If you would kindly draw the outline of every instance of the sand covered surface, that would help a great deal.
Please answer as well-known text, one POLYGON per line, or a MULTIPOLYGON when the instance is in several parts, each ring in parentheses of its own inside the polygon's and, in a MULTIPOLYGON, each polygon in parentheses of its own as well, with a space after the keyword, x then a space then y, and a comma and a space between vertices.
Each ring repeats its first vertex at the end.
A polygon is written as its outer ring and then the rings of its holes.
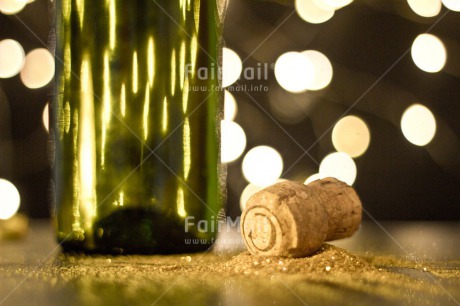
POLYGON ((318 252, 305 258, 264 257, 251 255, 247 252, 236 253, 204 253, 184 255, 152 256, 91 256, 57 253, 46 261, 36 265, 12 264, 0 264, 0 298, 12 290, 17 291, 5 301, 13 304, 32 294, 38 302, 56 305, 145 305, 315 305, 366 305, 370 304, 387 305, 457 305, 455 300, 460 300, 460 262, 453 261, 437 262, 417 262, 389 256, 375 256, 371 254, 355 254, 325 243, 318 252))

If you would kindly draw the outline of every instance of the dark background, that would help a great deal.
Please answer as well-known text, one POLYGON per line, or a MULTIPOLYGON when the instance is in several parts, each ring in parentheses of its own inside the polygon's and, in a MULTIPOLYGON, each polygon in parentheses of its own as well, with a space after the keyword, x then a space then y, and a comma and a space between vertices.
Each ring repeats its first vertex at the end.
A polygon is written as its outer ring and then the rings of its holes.
MULTIPOLYGON (((256 67, 258 63, 274 63, 279 55, 288 51, 319 50, 330 59, 334 68, 333 82, 324 90, 294 95, 281 90, 276 82, 272 70, 267 81, 240 81, 240 84, 269 86, 269 92, 234 92, 238 105, 238 113, 235 121, 244 128, 248 140, 246 151, 257 145, 268 145, 277 149, 283 157, 285 170, 290 168, 309 146, 341 117, 344 111, 359 98, 359 102, 350 112, 365 120, 371 132, 371 143, 366 153, 355 160, 359 172, 354 186, 360 195, 367 212, 376 219, 415 220, 460 220, 460 12, 450 12, 438 22, 431 32, 443 40, 448 53, 447 63, 442 72, 433 74, 424 72, 416 67, 407 51, 417 35, 423 33, 446 12, 445 7, 437 17, 423 18, 412 12, 406 1, 372 0, 356 0, 350 5, 337 11, 334 17, 325 23, 317 25, 308 24, 300 19, 291 7, 272 3, 246 0, 231 0, 226 18, 224 35, 226 46, 236 51, 245 62, 244 67, 256 67), (422 103, 434 113, 437 123, 437 132, 432 142, 423 148, 413 145, 404 138, 400 128, 400 119, 404 110, 413 103, 422 103), (281 118, 271 113, 269 99, 280 99, 288 102, 309 101, 310 107, 299 109, 296 120, 281 118), (305 148, 300 148, 288 137, 285 130, 305 148), (390 67, 405 53, 401 60, 389 71, 390 67), (368 92, 369 88, 383 75, 382 79, 368 92), (271 119, 275 118, 282 128, 271 119)), ((10 79, 0 79, 0 176, 11 180, 18 188, 22 197, 21 210, 32 217, 48 217, 47 187, 50 174, 46 153, 47 133, 42 124, 42 111, 49 99, 50 89, 46 87, 36 90, 27 89, 17 76, 10 79)), ((16 16, 0 15, 0 40, 11 38, 20 41, 26 52, 46 45, 49 31, 49 18, 46 0, 35 0, 16 16)), ((317 162, 334 150, 329 133, 308 151, 316 161, 305 155, 290 171, 284 173, 283 178, 303 181, 310 175, 319 171, 317 162)), ((228 166, 228 213, 232 216, 240 215, 239 202, 240 195, 247 183, 241 174, 241 158, 228 166)))

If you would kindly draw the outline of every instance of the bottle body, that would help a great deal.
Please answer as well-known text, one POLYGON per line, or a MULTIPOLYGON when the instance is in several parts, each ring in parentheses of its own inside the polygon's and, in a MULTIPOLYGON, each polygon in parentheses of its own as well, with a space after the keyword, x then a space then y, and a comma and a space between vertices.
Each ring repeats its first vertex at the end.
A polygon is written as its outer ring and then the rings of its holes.
POLYGON ((59 241, 65 249, 110 253, 176 253, 206 250, 216 235, 214 224, 222 202, 219 133, 221 101, 218 76, 219 43, 221 34, 221 18, 217 1, 183 0, 156 1, 138 0, 75 1, 62 0, 56 2, 56 54, 57 76, 51 119, 50 141, 53 145, 51 161, 53 172, 52 190, 59 241), (202 67, 210 73, 204 77, 196 72, 202 67))

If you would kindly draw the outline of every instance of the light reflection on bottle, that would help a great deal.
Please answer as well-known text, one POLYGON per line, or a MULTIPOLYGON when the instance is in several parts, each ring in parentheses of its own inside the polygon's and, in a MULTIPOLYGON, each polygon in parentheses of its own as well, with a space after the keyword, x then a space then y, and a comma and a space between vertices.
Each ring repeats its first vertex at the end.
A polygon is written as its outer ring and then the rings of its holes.
POLYGON ((168 109, 168 101, 166 97, 165 97, 163 101, 162 110, 162 117, 161 121, 162 127, 162 132, 165 133, 167 132, 168 126, 168 116, 169 118, 168 109))
POLYGON ((183 136, 184 162, 183 170, 184 174, 184 178, 187 183, 187 180, 190 172, 191 164, 191 144, 190 139, 191 141, 190 132, 190 125, 189 120, 190 119, 186 118, 184 124, 183 136))
POLYGON ((109 8, 109 45, 111 50, 114 50, 115 46, 116 38, 116 1, 113 1, 107 0, 109 8))
POLYGON ((126 116, 126 87, 124 83, 121 86, 120 103, 120 108, 121 114, 123 118, 126 116))
POLYGON ((171 59, 171 77, 170 81, 171 87, 171 95, 173 96, 175 95, 176 85, 176 50, 174 49, 172 50, 171 59))
POLYGON ((149 90, 150 86, 148 85, 146 86, 145 87, 145 95, 143 111, 143 129, 144 129, 143 133, 144 137, 144 141, 147 141, 149 128, 149 121, 150 101, 150 92, 149 90))
POLYGON ((91 65, 88 55, 84 55, 81 71, 81 88, 79 125, 78 144, 79 177, 75 178, 79 180, 78 184, 80 192, 79 203, 80 201, 80 216, 82 216, 85 224, 85 228, 91 227, 95 213, 96 204, 97 202, 95 186, 96 174, 96 154, 94 100, 93 84, 91 72, 91 65))
POLYGON ((186 56, 185 49, 185 43, 186 42, 182 41, 180 49, 180 53, 179 70, 179 83, 181 90, 183 90, 185 75, 186 56))
POLYGON ((101 152, 100 161, 101 159, 101 167, 105 167, 105 160, 107 135, 107 131, 109 128, 109 124, 111 119, 112 107, 112 100, 110 82, 110 76, 109 57, 108 50, 104 54, 104 58, 103 73, 104 77, 103 94, 103 104, 102 119, 101 152))
POLYGON ((138 84, 138 60, 137 51, 135 51, 133 52, 132 77, 132 92, 136 95, 139 89, 138 84))
POLYGON ((151 36, 148 41, 147 60, 148 72, 148 76, 149 84, 152 88, 153 87, 155 74, 155 49, 154 40, 153 36, 151 36))

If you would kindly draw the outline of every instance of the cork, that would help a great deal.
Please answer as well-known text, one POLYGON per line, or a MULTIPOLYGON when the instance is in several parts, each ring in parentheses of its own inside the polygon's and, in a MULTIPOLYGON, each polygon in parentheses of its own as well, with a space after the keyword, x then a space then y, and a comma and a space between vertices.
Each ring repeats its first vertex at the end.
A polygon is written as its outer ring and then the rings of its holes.
POLYGON ((324 242, 351 236, 359 227, 361 222, 362 208, 360 199, 352 187, 334 178, 325 178, 306 185, 298 182, 284 181, 268 187, 253 195, 248 201, 241 218, 241 227, 243 238, 248 249, 252 254, 257 255, 295 257, 303 257, 311 254, 318 250, 324 242))

